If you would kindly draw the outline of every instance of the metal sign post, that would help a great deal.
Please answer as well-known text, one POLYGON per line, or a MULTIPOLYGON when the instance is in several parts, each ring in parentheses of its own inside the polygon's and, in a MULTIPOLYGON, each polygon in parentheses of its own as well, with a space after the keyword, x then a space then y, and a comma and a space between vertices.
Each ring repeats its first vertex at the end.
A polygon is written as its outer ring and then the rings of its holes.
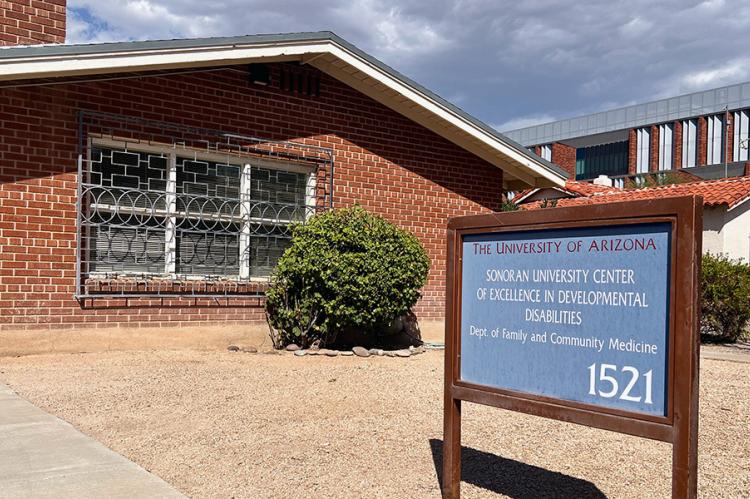
POLYGON ((462 400, 673 443, 673 498, 694 498, 697 492, 697 444, 699 339, 698 328, 702 217, 702 200, 699 196, 472 216, 452 219, 448 225, 443 485, 443 497, 459 498, 462 400))

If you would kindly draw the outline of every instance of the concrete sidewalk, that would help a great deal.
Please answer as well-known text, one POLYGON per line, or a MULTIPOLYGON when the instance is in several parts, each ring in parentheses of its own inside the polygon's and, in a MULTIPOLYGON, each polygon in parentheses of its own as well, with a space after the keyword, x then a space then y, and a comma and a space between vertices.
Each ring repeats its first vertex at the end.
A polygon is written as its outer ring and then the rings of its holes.
POLYGON ((0 384, 0 498, 130 498, 175 498, 184 496, 161 479, 91 438, 84 435, 68 423, 45 412, 19 396, 4 385, 0 384))

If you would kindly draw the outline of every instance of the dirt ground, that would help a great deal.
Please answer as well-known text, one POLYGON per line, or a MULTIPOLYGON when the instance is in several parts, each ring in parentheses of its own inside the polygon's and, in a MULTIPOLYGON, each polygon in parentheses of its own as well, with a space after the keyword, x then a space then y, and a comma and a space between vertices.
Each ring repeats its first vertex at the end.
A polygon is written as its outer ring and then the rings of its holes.
MULTIPOLYGON (((131 459, 193 497, 438 497, 442 426, 442 352, 431 352, 407 359, 339 357, 334 358, 219 352, 166 351, 93 354, 45 355, 0 359, 0 380, 25 397, 131 459)), ((668 497, 670 493, 670 445, 618 434, 465 403, 463 433, 463 496, 560 497, 668 497)), ((702 359, 700 409, 699 492, 702 497, 750 497, 750 364, 702 359)))

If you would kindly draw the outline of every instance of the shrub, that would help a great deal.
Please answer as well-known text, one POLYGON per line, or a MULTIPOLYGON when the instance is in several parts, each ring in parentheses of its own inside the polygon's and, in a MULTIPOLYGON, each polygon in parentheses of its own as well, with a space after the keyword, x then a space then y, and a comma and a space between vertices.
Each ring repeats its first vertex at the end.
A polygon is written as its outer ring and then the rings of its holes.
POLYGON ((731 260, 722 255, 714 255, 706 254, 702 260, 701 333, 704 341, 711 341, 734 342, 742 336, 750 321, 750 266, 740 261, 731 260))
POLYGON ((324 212, 314 216, 305 223, 293 227, 291 245, 281 257, 273 274, 270 288, 267 293, 266 310, 274 343, 277 348, 293 342, 305 347, 318 340, 323 345, 332 343, 338 333, 346 329, 355 329, 366 334, 374 333, 411 309, 420 297, 420 289, 425 285, 430 260, 416 236, 357 206, 324 212))
POLYGON ((506 200, 502 202, 500 209, 500 210, 504 212, 515 211, 521 210, 518 204, 511 200, 506 200))

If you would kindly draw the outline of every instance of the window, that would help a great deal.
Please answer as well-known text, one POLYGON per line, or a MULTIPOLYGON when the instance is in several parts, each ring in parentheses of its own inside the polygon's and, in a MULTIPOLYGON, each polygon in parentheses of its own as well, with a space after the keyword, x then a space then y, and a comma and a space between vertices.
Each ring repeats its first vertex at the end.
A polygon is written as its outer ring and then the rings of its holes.
POLYGON ((673 168, 673 160, 672 156, 673 144, 673 124, 663 124, 659 126, 659 170, 669 170, 673 168))
POLYGON ((552 151, 551 144, 546 144, 548 145, 542 145, 540 148, 540 156, 544 159, 548 161, 551 161, 552 155, 552 151))
POLYGON ((723 127, 723 115, 715 115, 707 117, 707 164, 710 165, 723 162, 723 127))
POLYGON ((90 273, 123 274, 152 274, 172 277, 235 278, 243 279, 268 276, 289 243, 288 227, 292 222, 303 221, 314 206, 315 176, 313 169, 300 164, 250 157, 232 156, 167 147, 143 146, 146 150, 132 150, 123 145, 107 142, 94 144, 90 151, 90 166, 84 174, 84 208, 87 230, 83 235, 89 254, 87 259, 90 273))
POLYGON ((637 139, 636 160, 636 173, 647 173, 649 170, 650 148, 650 128, 641 128, 636 130, 637 139))
POLYGON ((734 112, 734 120, 733 161, 747 161, 749 157, 748 150, 750 147, 750 113, 746 110, 734 112))
POLYGON ((694 118, 689 120, 684 120, 681 122, 682 130, 682 159, 681 166, 684 168, 696 166, 697 148, 697 122, 694 118))
POLYGON ((576 179, 592 179, 596 178, 600 175, 614 176, 627 175, 628 171, 628 141, 621 141, 619 142, 609 143, 586 147, 579 147, 576 151, 576 179))

